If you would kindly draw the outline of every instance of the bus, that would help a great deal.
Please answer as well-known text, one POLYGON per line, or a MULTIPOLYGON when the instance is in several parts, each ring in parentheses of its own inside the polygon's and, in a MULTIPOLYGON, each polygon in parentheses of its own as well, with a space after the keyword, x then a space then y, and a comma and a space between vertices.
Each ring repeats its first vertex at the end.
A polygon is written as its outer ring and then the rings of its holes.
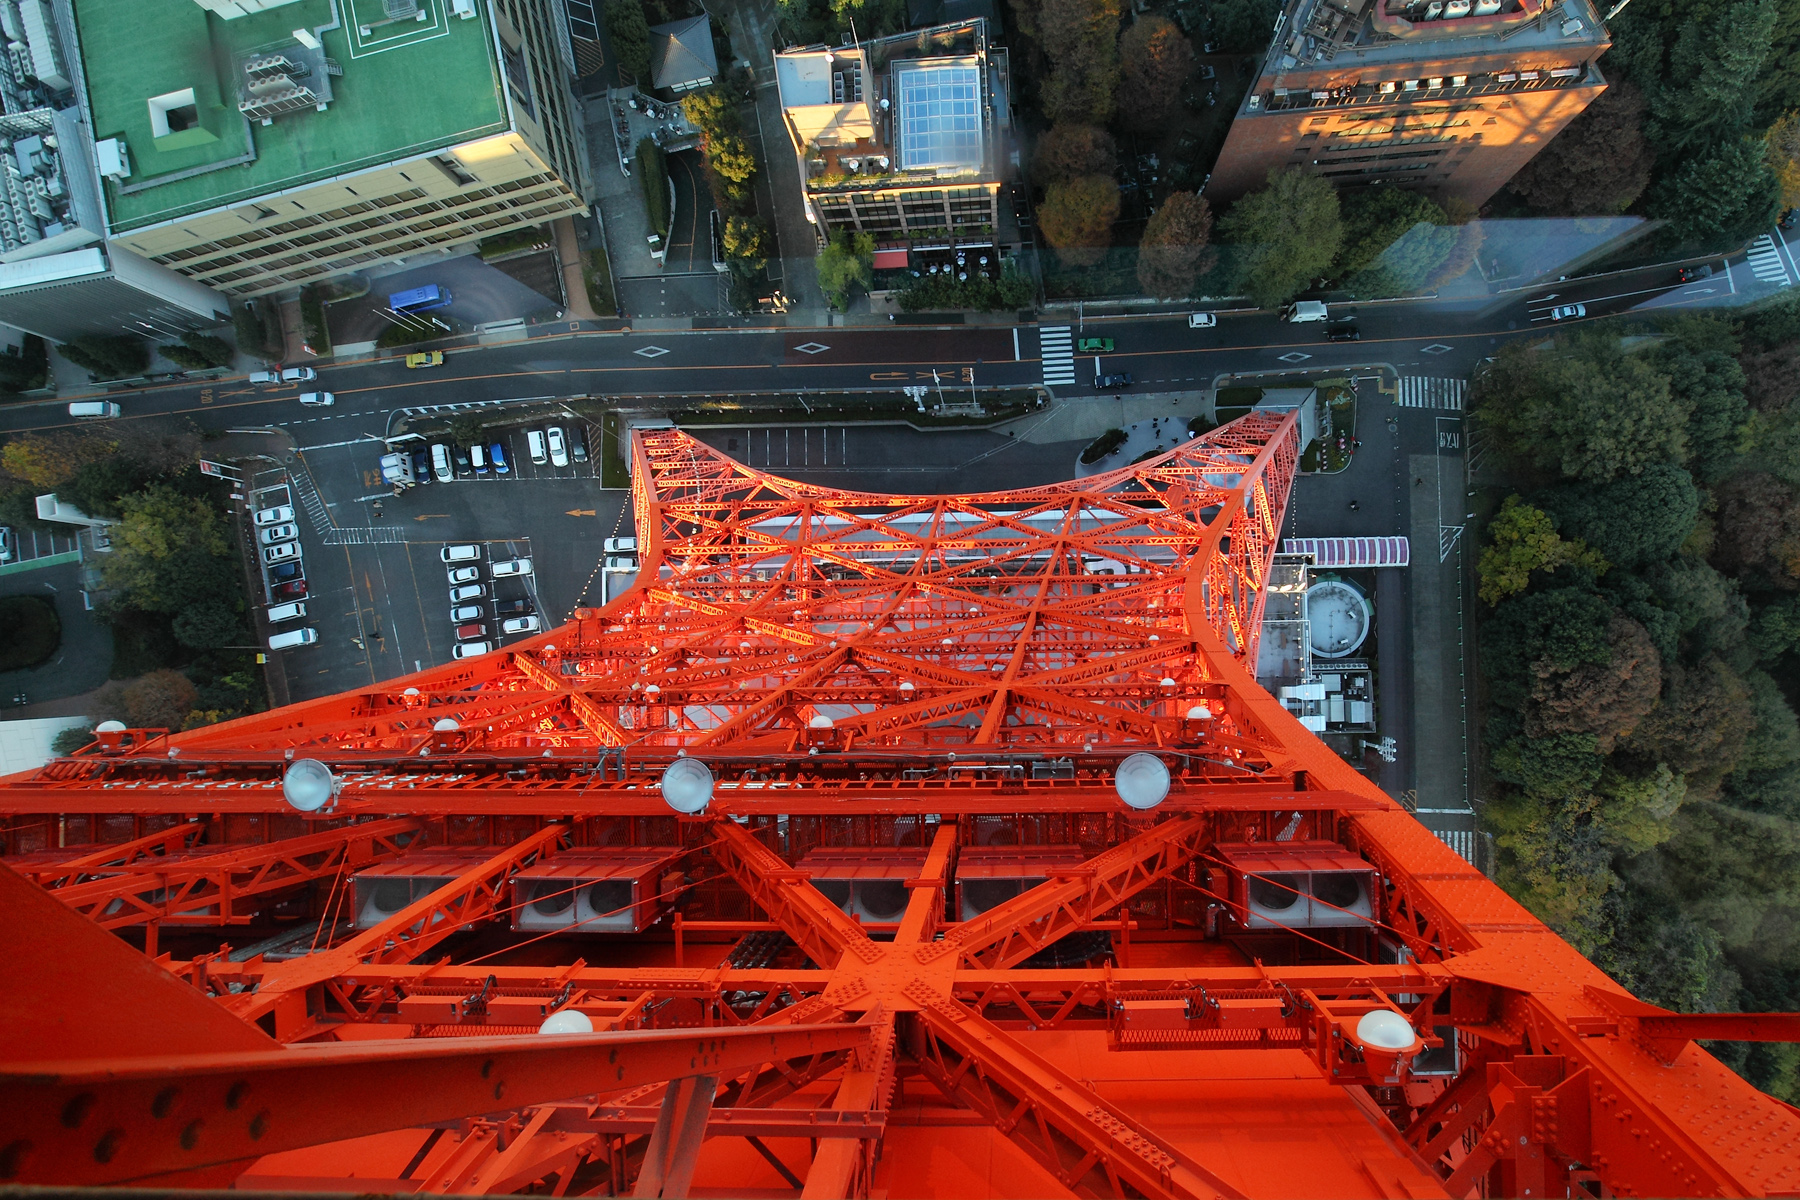
POLYGON ((388 298, 390 308, 399 312, 421 312, 447 307, 453 301, 450 293, 436 285, 426 285, 392 294, 388 298))

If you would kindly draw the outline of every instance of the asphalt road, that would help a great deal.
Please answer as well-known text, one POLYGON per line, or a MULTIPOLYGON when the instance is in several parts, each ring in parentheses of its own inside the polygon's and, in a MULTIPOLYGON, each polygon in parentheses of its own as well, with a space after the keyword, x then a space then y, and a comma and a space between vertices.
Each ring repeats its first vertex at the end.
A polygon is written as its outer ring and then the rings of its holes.
MULTIPOLYGON (((653 403, 660 397, 896 388, 972 371, 979 387, 1035 386, 1045 379, 1038 332, 1057 323, 1047 314, 1039 325, 853 327, 605 332, 569 326, 537 327, 528 340, 449 352, 443 369, 408 372, 397 359, 355 360, 321 367, 319 384, 339 397, 334 411, 303 410, 295 403, 299 388, 263 389, 234 378, 202 385, 177 383, 114 394, 130 417, 186 412, 216 426, 288 426, 307 441, 383 435, 387 413, 405 406, 590 395, 653 403)), ((1659 266, 1506 293, 1475 302, 1425 301, 1334 306, 1333 312, 1358 316, 1361 341, 1333 344, 1319 324, 1287 324, 1268 312, 1223 312, 1215 329, 1190 330, 1181 316, 1108 318, 1083 322, 1083 329, 1115 337, 1120 350, 1100 360, 1105 372, 1131 372, 1135 389, 1167 390, 1203 387, 1221 375, 1312 373, 1386 364, 1402 373, 1461 378, 1504 340, 1544 330, 1557 306, 1583 303, 1586 322, 1618 313, 1675 307, 1707 309, 1800 283, 1792 247, 1772 241, 1761 253, 1712 262, 1720 268, 1712 279, 1680 285, 1673 266, 1659 266)), ((57 401, 14 405, 0 412, 0 432, 68 425, 65 396, 57 401)), ((1075 359, 1075 384, 1059 394, 1092 394, 1093 358, 1075 359)))

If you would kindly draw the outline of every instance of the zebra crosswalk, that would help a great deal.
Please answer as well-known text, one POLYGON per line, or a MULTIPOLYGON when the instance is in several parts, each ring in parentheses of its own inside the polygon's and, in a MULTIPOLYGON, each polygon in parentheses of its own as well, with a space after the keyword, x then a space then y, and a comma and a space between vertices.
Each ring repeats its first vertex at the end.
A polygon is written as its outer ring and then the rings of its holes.
POLYGON ((1072 386, 1075 382, 1075 372, 1072 335, 1068 326, 1048 327, 1040 326, 1038 330, 1043 373, 1043 383, 1047 386, 1072 386))
POLYGON ((327 533, 333 529, 334 525, 328 511, 308 473, 303 469, 289 471, 289 482, 294 493, 320 533, 327 533))
POLYGON ((1793 282, 1787 266, 1772 236, 1765 233, 1753 242, 1747 254, 1747 263, 1758 280, 1780 287, 1790 286, 1793 282))
POLYGON ((327 527, 322 534, 321 541, 327 545, 359 545, 404 543, 408 540, 403 529, 393 526, 339 527, 327 527))
POLYGON ((1476 850, 1476 832, 1472 830, 1436 830, 1436 835, 1464 860, 1474 865, 1476 850))
POLYGON ((1398 382, 1398 402, 1401 407, 1440 409, 1462 412, 1468 381, 1460 379, 1417 377, 1399 377, 1398 382))

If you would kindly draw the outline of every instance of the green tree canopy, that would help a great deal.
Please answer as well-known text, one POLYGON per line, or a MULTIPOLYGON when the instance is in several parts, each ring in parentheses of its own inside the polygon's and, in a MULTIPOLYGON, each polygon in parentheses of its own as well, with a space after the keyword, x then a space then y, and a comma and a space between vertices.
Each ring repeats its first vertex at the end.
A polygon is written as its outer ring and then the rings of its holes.
POLYGON ((1221 51, 1228 54, 1261 54, 1269 45, 1282 6, 1275 0, 1219 0, 1210 6, 1215 39, 1221 51))
POLYGON ((1666 461, 1647 466, 1642 473, 1599 485, 1565 485, 1540 494, 1537 502, 1557 520, 1560 532, 1584 542, 1615 566, 1631 569, 1670 559, 1689 537, 1699 516, 1701 496, 1689 472, 1666 461))
POLYGON ((1109 133, 1095 126, 1080 124, 1060 124, 1053 127, 1038 140, 1032 157, 1031 172, 1033 180, 1041 187, 1085 175, 1113 176, 1117 168, 1115 142, 1109 133))
POLYGON ((852 235, 848 230, 839 230, 817 257, 817 272, 820 288, 833 307, 841 311, 847 308, 852 293, 857 290, 867 290, 871 284, 875 246, 873 236, 865 233, 852 235))
POLYGON ((1330 181, 1295 170, 1271 170, 1266 188, 1240 198, 1219 224, 1221 234, 1235 247, 1241 286, 1259 307, 1278 307, 1328 272, 1344 237, 1338 199, 1330 181))
POLYGON ((1649 182, 1654 157, 1643 129, 1646 104, 1641 91, 1628 81, 1612 84, 1572 121, 1510 181, 1508 187, 1539 213, 1556 216, 1610 215, 1622 212, 1640 196, 1649 182))
POLYGON ((1087 267, 1099 262, 1111 245, 1112 227, 1119 214, 1120 196, 1117 183, 1108 176, 1088 175, 1051 185, 1038 212, 1040 227, 1046 240, 1067 264, 1087 267))
POLYGON ((1736 0, 1730 4, 1695 13, 1679 34, 1670 54, 1670 75, 1654 106, 1658 141, 1667 153, 1679 153, 1741 140, 1754 118, 1758 78, 1772 46, 1781 0, 1736 0))
POLYGON ((1622 353, 1614 337, 1597 333, 1570 336, 1548 351, 1514 343, 1503 348, 1494 365, 1476 380, 1472 405, 1478 426, 1492 432, 1503 452, 1516 466, 1545 475, 1597 483, 1641 472, 1654 463, 1686 461, 1688 408, 1671 394, 1668 378, 1642 356, 1622 353))
POLYGON ((1137 274, 1139 282, 1147 294, 1158 298, 1180 299, 1191 293, 1200 275, 1209 269, 1217 255, 1210 248, 1213 220, 1207 201, 1196 193, 1178 192, 1170 195, 1149 221, 1139 247, 1137 274))
MULTIPOLYGON (((1441 226, 1447 223, 1444 210, 1427 196, 1398 187, 1371 187, 1350 192, 1341 198, 1342 243, 1332 269, 1340 279, 1348 279, 1362 272, 1418 225, 1441 226)), ((1431 266, 1435 267, 1443 258, 1442 252, 1431 266)))
POLYGON ((1184 87, 1195 68, 1193 45, 1174 22, 1161 15, 1147 15, 1134 22, 1120 39, 1119 48, 1124 88, 1120 92, 1122 115, 1127 123, 1137 129, 1153 129, 1180 110, 1184 87))
POLYGON ((1492 542, 1481 554, 1478 566, 1479 596, 1490 605, 1528 589, 1532 571, 1552 571, 1564 565, 1581 565, 1602 572, 1606 561, 1577 538, 1563 540, 1547 513, 1526 504, 1516 494, 1508 496, 1487 529, 1492 542))
POLYGON ((1651 206, 1652 214, 1667 223, 1672 236, 1684 242, 1714 246, 1729 244, 1767 226, 1778 213, 1781 187, 1769 165, 1761 139, 1745 137, 1727 141, 1684 160, 1680 168, 1667 176, 1656 192, 1651 206))
POLYGON ((604 15, 610 42, 622 73, 643 85, 649 84, 651 50, 649 29, 640 0, 607 0, 604 15))

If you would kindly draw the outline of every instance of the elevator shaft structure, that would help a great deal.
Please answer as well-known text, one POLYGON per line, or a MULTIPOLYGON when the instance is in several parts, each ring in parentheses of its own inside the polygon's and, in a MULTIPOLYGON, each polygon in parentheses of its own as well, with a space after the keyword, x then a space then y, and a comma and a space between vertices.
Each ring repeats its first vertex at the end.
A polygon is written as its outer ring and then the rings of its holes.
POLYGON ((1264 588, 1299 458, 1297 414, 1258 412, 1127 469, 1055 486, 949 497, 836 492, 755 471, 674 430, 637 431, 630 448, 640 576, 617 601, 503 650, 340 695, 185 733, 111 729, 83 752, 0 782, 0 946, 23 979, 0 1085, 0 1182, 670 1196, 1442 1196, 1767 1195, 1800 1192, 1800 1116, 1727 1070, 1692 1039, 1800 1040, 1790 1014, 1672 1014, 1633 999, 1306 730, 1254 681, 1264 588))

